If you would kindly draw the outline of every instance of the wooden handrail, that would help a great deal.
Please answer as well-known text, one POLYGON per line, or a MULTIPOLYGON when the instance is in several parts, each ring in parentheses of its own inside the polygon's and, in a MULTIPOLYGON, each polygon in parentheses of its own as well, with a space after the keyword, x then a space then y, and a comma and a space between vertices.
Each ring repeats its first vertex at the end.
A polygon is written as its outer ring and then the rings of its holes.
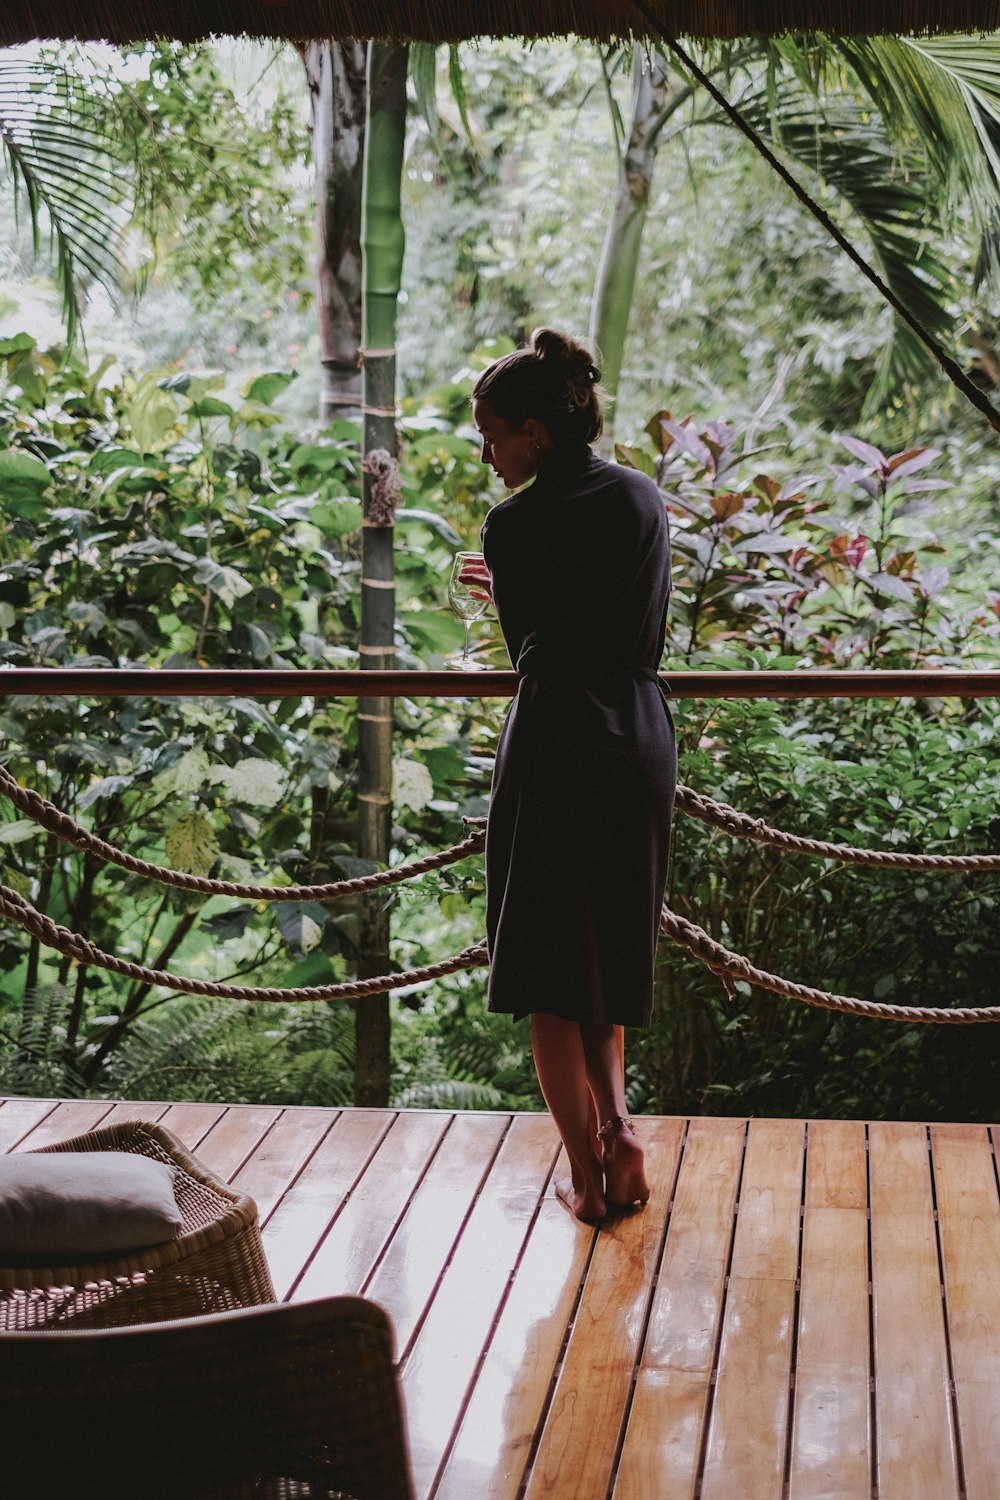
MULTIPOLYGON (((290 697, 337 698, 371 697, 456 698, 511 698, 519 682, 514 671, 259 670, 255 669, 13 668, 0 670, 0 696, 154 697, 188 696, 268 699, 290 697)), ((659 674, 671 697, 678 699, 803 698, 1000 697, 1000 671, 930 670, 827 670, 783 671, 670 671, 659 674)))

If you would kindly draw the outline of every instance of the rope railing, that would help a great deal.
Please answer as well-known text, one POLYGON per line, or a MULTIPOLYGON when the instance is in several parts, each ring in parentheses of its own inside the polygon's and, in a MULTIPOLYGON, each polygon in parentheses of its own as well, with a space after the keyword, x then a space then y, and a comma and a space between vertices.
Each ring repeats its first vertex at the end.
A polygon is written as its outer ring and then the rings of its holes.
POLYGON ((230 896, 248 900, 294 902, 327 901, 350 895, 363 894, 451 864, 483 849, 485 840, 484 832, 475 832, 456 846, 383 871, 321 884, 277 886, 272 884, 251 884, 204 877, 158 865, 131 855, 93 833, 32 789, 23 787, 4 767, 0 766, 0 793, 42 828, 94 858, 160 883, 203 894, 230 896))
MULTIPOLYGON (((328 901, 393 885, 481 852, 485 845, 485 819, 467 819, 475 829, 465 840, 442 851, 372 874, 324 883, 281 886, 228 881, 175 870, 135 857, 96 835, 31 788, 23 787, 4 766, 0 766, 0 794, 45 830, 92 857, 163 884, 203 894, 229 896, 247 900, 291 902, 328 901)), ((883 851, 813 839, 782 831, 682 784, 676 791, 676 807, 681 811, 732 836, 769 843, 788 851, 847 863, 877 867, 974 873, 1000 872, 1000 855, 925 855, 899 851, 883 851)))
POLYGON ((722 981, 731 1000, 735 994, 734 981, 741 980, 785 997, 795 999, 812 1006, 871 1018, 940 1024, 969 1024, 1000 1021, 1000 1006, 972 1007, 919 1007, 868 1001, 824 991, 777 976, 755 966, 744 956, 727 949, 715 940, 703 929, 664 906, 661 917, 661 930, 694 955, 722 981))
POLYGON ((808 838, 777 829, 691 788, 682 785, 677 787, 676 804, 679 810, 732 836, 771 844, 784 850, 832 860, 842 863, 918 871, 927 870, 974 873, 1000 872, 1000 855, 932 855, 871 849, 808 838))
MULTIPOLYGON (((241 985, 184 977, 107 953, 82 936, 56 923, 11 888, 0 884, 0 912, 45 946, 70 958, 149 985, 222 999, 283 1003, 354 999, 431 981, 462 970, 489 965, 486 943, 480 942, 447 959, 405 971, 328 985, 291 988, 241 985)), ((311 886, 259 886, 215 880, 172 870, 130 856, 94 834, 0 767, 0 792, 47 831, 98 859, 185 889, 271 901, 325 899, 374 890, 456 862, 485 848, 484 820, 468 820, 475 830, 458 844, 430 856, 363 877, 311 886)), ((816 1007, 869 1017, 938 1024, 965 1024, 1000 1021, 1000 1006, 972 1008, 918 1007, 867 1001, 806 986, 765 971, 717 942, 703 928, 663 906, 660 929, 705 964, 722 982, 732 999, 738 979, 816 1007)), ((769 842, 785 850, 849 863, 922 870, 932 868, 973 873, 1000 870, 1000 856, 936 856, 874 850, 800 837, 775 828, 682 785, 677 792, 678 809, 735 837, 769 842)))
POLYGON ((0 883, 0 915, 7 917, 44 945, 68 957, 145 984, 214 998, 261 1002, 310 1002, 360 998, 435 979, 460 970, 487 964, 486 942, 480 942, 447 959, 412 970, 327 985, 293 988, 237 985, 182 976, 109 954, 81 935, 62 926, 35 908, 20 893, 0 883))
MULTIPOLYGON (((21 695, 119 697, 361 697, 365 696, 510 697, 519 681, 514 672, 281 671, 15 668, 0 671, 0 696, 21 695)), ((317 884, 280 886, 220 880, 175 870, 132 856, 89 830, 0 767, 0 794, 45 830, 93 858, 147 878, 193 892, 258 901, 326 901, 377 890, 454 863, 485 848, 484 820, 466 819, 474 831, 451 848, 370 875, 317 884)), ((480 942, 445 960, 400 972, 322 986, 292 988, 239 985, 180 976, 104 952, 86 938, 59 925, 11 888, 0 884, 0 913, 45 946, 70 958, 153 986, 217 998, 278 1003, 354 999, 428 982, 462 970, 489 965, 486 943, 480 942)), ((933 670, 911 671, 684 672, 661 679, 673 698, 939 697, 1000 697, 1000 672, 933 670)), ((731 998, 739 980, 810 1005, 869 1017, 941 1024, 1000 1021, 1000 1007, 918 1007, 872 1002, 816 989, 767 972, 716 941, 701 927, 663 906, 660 929, 696 957, 723 982, 731 998)), ((677 789, 677 809, 734 837, 769 843, 783 850, 845 863, 875 867, 977 873, 1000 871, 1000 855, 930 855, 870 849, 791 834, 683 785, 677 789)))

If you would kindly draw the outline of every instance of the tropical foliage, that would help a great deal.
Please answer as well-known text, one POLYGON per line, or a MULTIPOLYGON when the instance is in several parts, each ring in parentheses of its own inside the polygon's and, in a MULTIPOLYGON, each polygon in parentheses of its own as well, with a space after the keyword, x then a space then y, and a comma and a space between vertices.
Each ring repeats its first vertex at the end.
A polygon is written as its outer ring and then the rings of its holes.
MULTIPOLYGON (((133 143, 120 197, 48 199, 60 85, 33 73, 17 137, 5 105, 0 130, 27 219, 68 247, 121 230, 122 265, 62 262, 84 288, 90 355, 51 346, 17 320, 16 296, 0 296, 0 656, 8 665, 353 666, 359 661, 361 480, 356 427, 316 426, 318 338, 312 327, 306 118, 289 88, 300 62, 255 64, 265 94, 243 115, 235 77, 248 66, 212 50, 157 46, 81 89, 93 172, 119 170, 103 147, 118 129, 133 143), (123 346, 98 327, 98 277, 135 282, 150 267, 123 346)), ((618 406, 619 457, 656 477, 674 519, 675 598, 666 666, 935 666, 997 663, 997 462, 989 442, 890 334, 891 319, 782 190, 682 84, 685 129, 647 201, 618 406)), ((453 550, 475 542, 489 499, 466 416, 471 370, 541 320, 585 327, 618 162, 608 137, 607 98, 625 122, 631 97, 627 68, 588 50, 476 48, 437 59, 418 54, 402 187, 408 246, 400 311, 403 500, 396 527, 397 663, 435 667, 462 638, 442 599, 453 550)), ((3 700, 4 762, 68 811, 139 855, 183 868, 282 884, 357 872, 357 728, 346 704, 158 699, 3 700)), ((995 90, 990 49, 951 39, 843 52, 789 43, 779 56, 716 60, 741 109, 818 184, 944 336, 963 319, 984 384, 998 368, 988 307, 995 90), (876 75, 885 79, 881 119, 858 101, 876 75), (929 180, 947 217, 924 213, 929 180)), ((997 712, 992 702, 830 702, 679 705, 685 781, 775 823, 846 842, 950 852, 997 847, 997 712)), ((0 1089, 341 1103, 352 1097, 354 1021, 345 1005, 261 1008, 178 998, 50 956, 11 925, 0 934, 0 1089)), ((995 878, 901 876, 779 856, 678 818, 669 895, 674 906, 769 969, 844 992, 922 1003, 995 1003, 1000 941, 995 878)), ((743 991, 734 1005, 693 961, 663 945, 655 1027, 629 1047, 629 1089, 634 1108, 976 1116, 991 1108, 998 1078, 980 1030, 848 1021, 743 991)), ((0 826, 3 881, 107 949, 206 977, 307 984, 353 973, 359 952, 357 908, 178 897, 80 858, 7 808, 0 826)), ((484 1015, 481 972, 398 994, 393 1004, 392 1096, 399 1104, 492 1107, 538 1103, 524 1027, 484 1015)), ((391 860, 454 841, 485 806, 500 705, 397 701, 391 860)), ((482 870, 474 861, 401 889, 392 899, 392 962, 404 968, 476 940, 482 933, 482 870)), ((478 650, 505 665, 496 632, 482 625, 478 650)), ((27 253, 8 229, 6 265, 27 253)))

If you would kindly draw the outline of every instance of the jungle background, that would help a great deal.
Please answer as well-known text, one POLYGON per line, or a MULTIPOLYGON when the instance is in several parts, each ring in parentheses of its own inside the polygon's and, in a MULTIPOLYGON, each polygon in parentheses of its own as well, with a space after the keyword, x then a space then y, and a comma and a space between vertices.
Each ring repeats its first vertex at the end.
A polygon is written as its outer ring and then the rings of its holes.
MULTIPOLYGON (((403 499, 395 531, 397 665, 436 669, 462 642, 444 595, 454 551, 476 546, 483 515, 501 496, 480 464, 467 401, 475 372, 544 322, 587 334, 602 286, 626 332, 611 356, 616 454, 657 478, 674 522, 675 589, 663 668, 1000 666, 1000 460, 992 432, 905 334, 874 290, 675 65, 565 40, 523 48, 497 42, 411 55, 402 186, 405 235, 397 357, 403 499), (638 118, 646 150, 635 263, 608 288, 606 238, 620 204, 625 142, 638 118), (639 118, 643 77, 659 89, 639 118)), ((119 53, 63 48, 0 55, 0 497, 0 658, 5 666, 354 667, 359 663, 361 479, 358 424, 324 417, 315 281, 315 186, 306 71, 293 50, 227 42, 188 48, 163 43, 119 53), (49 166, 72 156, 77 198, 37 192, 12 100, 48 133, 49 166), (48 72, 62 76, 80 128, 75 143, 51 122, 48 72)), ((0 758, 20 780, 127 850, 176 868, 282 885, 351 876, 373 868, 357 854, 357 728, 354 702, 0 698, 0 758)), ((818 40, 712 53, 716 76, 987 393, 1000 383, 995 274, 1000 51, 989 38, 931 42, 932 85, 873 51, 835 52, 818 40), (972 90, 975 130, 943 148, 972 90), (884 71, 881 115, 869 87, 877 63, 884 71)), ((992 699, 678 702, 683 780, 788 830, 864 845, 942 854, 1000 850, 1000 706, 992 699)), ((0 1091, 340 1105, 354 1096, 354 1028, 348 1003, 259 1007, 175 996, 54 956, 11 924, 0 929, 0 1091)), ((735 1001, 695 961, 662 940, 653 1028, 628 1040, 628 1097, 634 1111, 991 1119, 1000 1075, 995 1028, 910 1026, 814 1011, 739 984, 735 1001)), ((677 816, 668 901, 764 968, 837 992, 918 1005, 1000 1004, 1000 882, 993 876, 895 874, 781 855, 677 816)), ((201 977, 283 985, 330 983, 356 972, 359 914, 352 904, 243 903, 161 890, 74 853, 5 805, 0 811, 0 880, 106 950, 201 977)), ((390 1099, 397 1106, 539 1108, 526 1025, 485 1015, 483 970, 394 993, 390 1099)), ((501 702, 395 700, 393 863, 458 841, 465 817, 484 815, 501 702)), ((392 962, 401 969, 456 951, 483 934, 483 866, 474 860, 399 888, 391 898, 392 962)), ((474 626, 479 658, 507 666, 494 622, 474 626)))

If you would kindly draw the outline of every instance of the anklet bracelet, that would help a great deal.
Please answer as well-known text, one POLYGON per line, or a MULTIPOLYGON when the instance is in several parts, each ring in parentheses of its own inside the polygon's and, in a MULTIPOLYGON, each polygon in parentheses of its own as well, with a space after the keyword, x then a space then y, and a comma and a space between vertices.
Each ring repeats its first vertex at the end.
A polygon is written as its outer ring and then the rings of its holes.
POLYGON ((612 1134, 616 1126, 620 1124, 626 1125, 630 1128, 634 1129, 633 1122, 630 1117, 622 1116, 614 1116, 602 1125, 597 1132, 597 1136, 598 1140, 603 1141, 612 1134))

